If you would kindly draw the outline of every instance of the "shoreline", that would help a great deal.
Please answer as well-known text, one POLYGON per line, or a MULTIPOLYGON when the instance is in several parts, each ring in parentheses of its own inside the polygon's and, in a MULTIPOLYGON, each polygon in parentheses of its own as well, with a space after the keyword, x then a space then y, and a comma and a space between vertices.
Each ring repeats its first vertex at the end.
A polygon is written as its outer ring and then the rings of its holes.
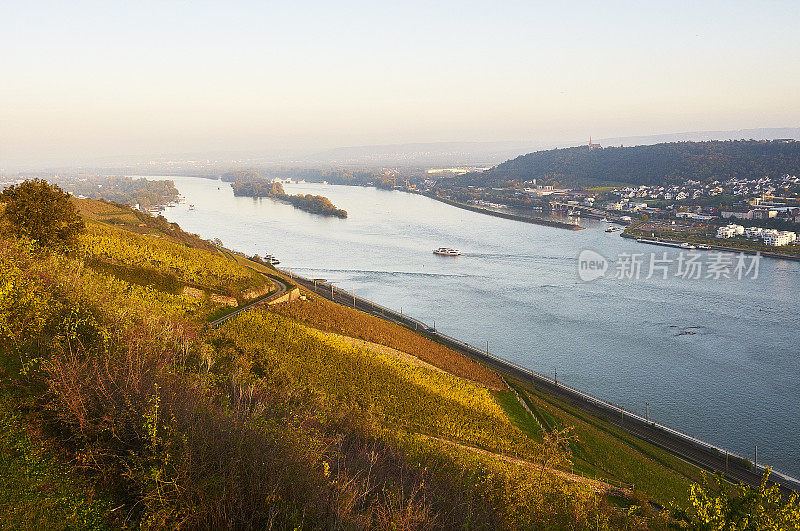
MULTIPOLYGON (((755 249, 734 247, 703 242, 698 242, 690 240, 678 240, 663 238, 647 238, 655 241, 673 244, 688 243, 695 245, 708 245, 713 250, 717 250, 736 253, 741 253, 753 255, 759 254, 763 257, 778 259, 783 259, 793 261, 800 261, 800 256, 796 255, 791 255, 769 251, 764 251, 755 249)), ((635 236, 624 232, 619 236, 629 239, 638 240, 642 236, 635 236)), ((650 245, 659 245, 655 243, 650 245)))
MULTIPOLYGON (((761 464, 754 465, 749 459, 628 411, 621 406, 601 399, 532 370, 521 366, 444 334, 414 318, 385 307, 324 282, 316 282, 284 270, 279 270, 304 288, 335 303, 352 308, 397 324, 472 358, 507 376, 515 378, 522 384, 563 400, 593 416, 666 450, 679 457, 701 468, 724 474, 727 478, 754 486, 760 485, 766 466, 761 464)), ((768 483, 778 484, 786 493, 800 492, 800 480, 773 469, 768 483)))
POLYGON ((479 207, 458 202, 431 194, 417 191, 405 190, 398 190, 404 192, 423 196, 462 209, 478 213, 511 220, 569 230, 583 230, 585 227, 543 218, 539 217, 530 217, 504 213, 490 210, 479 207))

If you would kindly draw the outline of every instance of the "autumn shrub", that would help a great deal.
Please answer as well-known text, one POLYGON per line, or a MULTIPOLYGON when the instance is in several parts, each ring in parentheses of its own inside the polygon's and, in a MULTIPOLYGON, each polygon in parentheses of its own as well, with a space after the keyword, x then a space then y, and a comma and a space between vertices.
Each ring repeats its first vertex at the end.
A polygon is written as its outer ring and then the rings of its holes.
POLYGON ((41 179, 33 179, 9 186, 0 192, 0 202, 6 203, 2 216, 8 222, 11 232, 16 235, 27 238, 47 247, 62 250, 72 249, 76 245, 78 237, 85 229, 84 221, 79 215, 68 194, 55 184, 51 184, 41 179))

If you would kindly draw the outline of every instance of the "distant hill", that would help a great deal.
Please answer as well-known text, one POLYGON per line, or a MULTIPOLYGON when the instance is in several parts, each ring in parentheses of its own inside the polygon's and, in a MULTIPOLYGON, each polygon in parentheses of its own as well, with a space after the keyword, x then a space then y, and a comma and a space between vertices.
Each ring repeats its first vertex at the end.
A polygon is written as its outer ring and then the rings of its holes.
POLYGON ((649 145, 672 142, 692 142, 738 140, 758 140, 791 139, 800 140, 800 127, 785 127, 783 128, 756 128, 731 130, 699 131, 637 136, 616 137, 600 139, 599 143, 604 146, 617 146, 622 145, 626 146, 649 145))
POLYGON ((800 141, 749 141, 678 142, 628 147, 610 147, 596 150, 585 146, 534 152, 505 162, 485 172, 468 174, 456 179, 460 184, 493 185, 509 181, 521 181, 537 179, 539 183, 556 183, 568 185, 596 185, 606 183, 623 183, 639 185, 662 184, 686 179, 705 180, 717 178, 741 177, 752 178, 800 173, 800 141))

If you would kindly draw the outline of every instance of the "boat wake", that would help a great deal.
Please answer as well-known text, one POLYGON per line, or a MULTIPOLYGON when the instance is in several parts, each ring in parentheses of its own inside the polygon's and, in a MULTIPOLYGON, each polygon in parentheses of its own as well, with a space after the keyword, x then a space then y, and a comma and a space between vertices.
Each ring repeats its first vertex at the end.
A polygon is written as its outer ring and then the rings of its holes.
POLYGON ((302 268, 294 268, 293 270, 304 276, 308 273, 313 273, 316 277, 318 273, 339 273, 368 274, 382 276, 432 277, 475 278, 481 275, 449 273, 436 273, 420 272, 377 270, 353 269, 302 268))

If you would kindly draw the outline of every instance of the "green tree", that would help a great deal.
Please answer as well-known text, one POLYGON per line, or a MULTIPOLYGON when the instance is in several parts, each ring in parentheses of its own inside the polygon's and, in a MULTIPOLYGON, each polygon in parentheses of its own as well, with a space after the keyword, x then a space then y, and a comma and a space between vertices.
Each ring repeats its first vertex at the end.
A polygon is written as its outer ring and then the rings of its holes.
POLYGON ((11 231, 18 236, 26 237, 43 245, 63 249, 72 247, 76 243, 78 235, 85 230, 85 225, 76 208, 70 200, 70 196, 60 188, 41 179, 33 179, 8 187, 0 193, 0 202, 6 203, 3 217, 8 221, 11 231))
POLYGON ((800 529, 800 505, 797 492, 785 496, 777 485, 768 485, 769 468, 767 468, 759 487, 752 488, 742 484, 734 487, 728 486, 721 475, 716 475, 712 482, 705 477, 702 485, 694 483, 691 487, 688 510, 677 510, 673 513, 679 523, 692 529, 722 531, 800 529))

